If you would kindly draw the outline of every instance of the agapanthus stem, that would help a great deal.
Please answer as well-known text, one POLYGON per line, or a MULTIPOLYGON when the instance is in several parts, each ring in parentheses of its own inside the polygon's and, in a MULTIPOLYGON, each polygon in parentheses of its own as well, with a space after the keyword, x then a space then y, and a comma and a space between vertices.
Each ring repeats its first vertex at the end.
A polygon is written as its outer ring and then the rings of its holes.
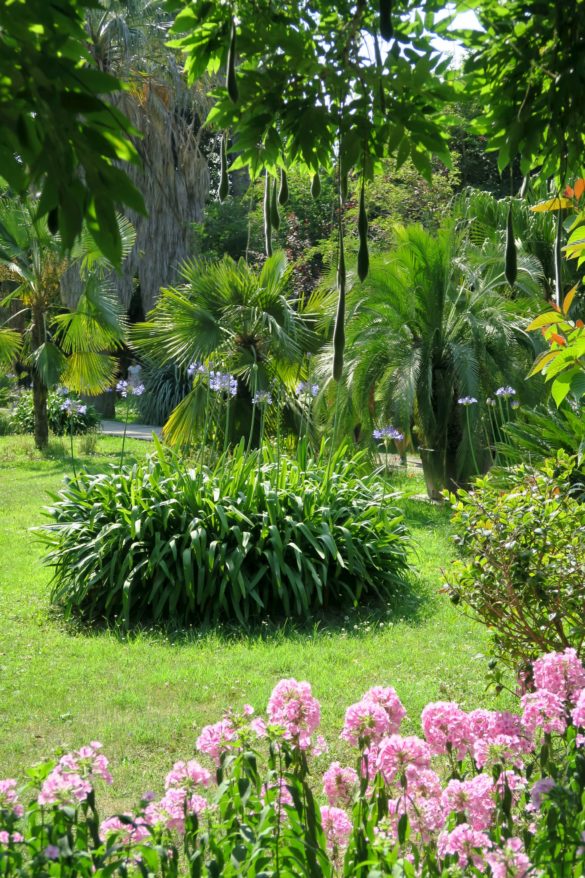
POLYGON ((127 427, 129 419, 129 399, 130 398, 126 397, 126 414, 124 426, 123 439, 121 453, 120 467, 123 467, 125 448, 125 444, 127 431, 127 427))
POLYGON ((469 414, 469 410, 470 406, 466 406, 466 419, 467 425, 468 437, 475 474, 479 474, 479 469, 475 455, 475 451, 472 439, 471 428, 469 414))
POLYGON ((77 477, 76 470, 74 454, 73 433, 73 421, 71 415, 69 416, 70 430, 70 442, 71 448, 72 466, 73 470, 74 478, 77 482, 77 477))

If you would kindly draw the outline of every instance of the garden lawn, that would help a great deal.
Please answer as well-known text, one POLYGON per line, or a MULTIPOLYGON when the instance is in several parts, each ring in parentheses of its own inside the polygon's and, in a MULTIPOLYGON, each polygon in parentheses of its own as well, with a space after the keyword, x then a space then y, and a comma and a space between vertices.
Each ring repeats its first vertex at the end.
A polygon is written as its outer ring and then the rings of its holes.
MULTIPOLYGON (((309 680, 322 705, 323 730, 331 746, 328 758, 351 756, 338 737, 346 706, 376 682, 394 685, 408 710, 411 729, 416 729, 422 707, 430 700, 457 699, 465 708, 502 704, 485 687, 487 638, 483 629, 469 621, 438 592, 441 566, 446 566, 451 555, 447 510, 414 499, 404 503, 418 553, 419 575, 413 579, 414 596, 401 601, 398 609, 384 616, 352 613, 297 630, 272 630, 248 636, 226 632, 168 636, 146 631, 127 641, 113 632, 80 633, 51 612, 48 601, 49 570, 41 566, 41 547, 28 529, 42 522, 42 507, 72 469, 66 441, 53 442, 47 456, 36 453, 29 438, 5 437, 0 438, 0 777, 22 776, 26 767, 60 748, 76 747, 94 738, 102 741, 116 781, 105 797, 109 810, 134 803, 148 789, 160 792, 165 774, 174 760, 192 757, 194 742, 201 725, 218 720, 225 707, 241 708, 246 701, 263 710, 273 685, 283 676, 309 680)), ((100 436, 95 453, 82 457, 84 464, 98 472, 116 460, 121 440, 100 436)), ((150 450, 145 442, 127 441, 127 459, 150 450)), ((408 480, 415 491, 422 491, 422 481, 417 477, 408 480)), ((82 438, 76 440, 76 449, 87 448, 82 438)))

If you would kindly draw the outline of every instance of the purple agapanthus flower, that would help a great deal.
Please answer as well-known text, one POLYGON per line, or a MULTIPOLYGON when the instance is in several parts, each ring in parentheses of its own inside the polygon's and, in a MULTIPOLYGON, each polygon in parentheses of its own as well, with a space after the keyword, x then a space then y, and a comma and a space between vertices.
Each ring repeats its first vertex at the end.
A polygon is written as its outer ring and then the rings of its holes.
POLYGON ((472 405, 477 404, 478 400, 474 397, 470 396, 466 396, 458 399, 458 404, 464 406, 468 406, 472 405))
POLYGON ((314 398, 318 395, 319 389, 319 385, 308 381, 302 381, 297 385, 296 392, 297 396, 309 396, 314 398))
POLYGON ((206 368, 203 363, 198 361, 190 363, 187 369, 187 375, 189 379, 193 378, 195 374, 205 374, 206 368))
POLYGON ((237 379, 229 373, 224 373, 212 370, 209 373, 209 386, 212 391, 217 392, 226 392, 231 396, 237 396, 238 386, 237 379))
POLYGON ((128 393, 128 382, 125 380, 119 380, 116 386, 116 390, 120 393, 123 398, 126 398, 128 393))
POLYGON ((133 396, 141 396, 145 391, 145 387, 143 383, 131 388, 133 396))
POLYGON ((513 387, 509 386, 504 386, 499 388, 495 392, 495 396, 502 398, 507 399, 516 395, 516 391, 513 387))
POLYGON ((252 399, 252 405, 271 405, 273 401, 271 393, 269 391, 261 390, 257 390, 252 399))
POLYGON ((390 425, 373 431, 373 438, 377 440, 384 440, 391 439, 395 441, 402 441, 404 438, 404 434, 397 429, 390 425))
POLYGON ((496 400, 491 397, 488 397, 486 400, 486 405, 488 405, 490 407, 495 407, 497 403, 496 404, 496 400))

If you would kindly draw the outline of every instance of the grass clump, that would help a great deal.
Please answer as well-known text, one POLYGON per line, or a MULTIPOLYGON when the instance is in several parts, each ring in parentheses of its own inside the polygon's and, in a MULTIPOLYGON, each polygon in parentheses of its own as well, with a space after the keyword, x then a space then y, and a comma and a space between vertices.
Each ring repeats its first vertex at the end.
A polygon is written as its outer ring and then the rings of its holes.
POLYGON ((347 449, 340 449, 331 459, 308 457, 303 443, 296 458, 273 456, 267 450, 249 453, 242 442, 232 454, 223 454, 215 465, 189 465, 160 446, 148 461, 104 474, 82 474, 62 489, 47 513, 52 521, 38 531, 49 550, 45 561, 54 568, 52 600, 69 615, 77 614, 89 621, 119 621, 126 627, 151 621, 186 625, 230 620, 243 624, 266 615, 304 618, 316 608, 355 605, 367 598, 387 599, 408 568, 408 541, 402 513, 393 505, 394 496, 386 496, 379 480, 365 472, 363 453, 346 458, 347 449))

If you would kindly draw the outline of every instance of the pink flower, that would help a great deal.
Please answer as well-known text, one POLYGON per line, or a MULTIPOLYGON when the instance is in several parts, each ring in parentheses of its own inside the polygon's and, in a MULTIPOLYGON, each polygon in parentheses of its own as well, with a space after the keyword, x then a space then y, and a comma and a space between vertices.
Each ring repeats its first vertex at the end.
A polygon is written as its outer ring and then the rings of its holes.
POLYGON ((13 832, 11 836, 11 841, 14 843, 21 843, 25 840, 24 839, 23 835, 19 832, 13 832))
POLYGON ((406 715, 406 711, 393 687, 374 686, 364 695, 362 700, 367 700, 372 701, 382 707, 386 712, 389 723, 387 733, 395 733, 399 732, 402 721, 406 715))
POLYGON ((496 849, 486 855, 486 859, 492 871, 493 878, 526 878, 531 873, 533 868, 531 863, 524 851, 522 842, 519 838, 513 837, 506 840, 503 848, 496 849))
POLYGON ((195 745, 199 751, 208 755, 219 765, 222 754, 228 751, 230 744, 236 739, 236 734, 231 722, 226 718, 214 724, 203 727, 195 745))
POLYGON ((255 711, 253 706, 249 704, 244 704, 243 708, 243 712, 244 716, 251 716, 253 715, 255 711))
POLYGON ((343 768, 339 762, 333 762, 323 776, 323 789, 330 806, 350 806, 357 788, 358 780, 358 776, 355 770, 350 767, 343 768))
POLYGON ((58 806, 75 806, 84 801, 92 790, 91 784, 78 774, 66 770, 59 764, 48 776, 43 783, 38 798, 39 805, 46 806, 54 805, 58 806))
POLYGON ((585 669, 575 650, 570 647, 561 652, 550 653, 540 658, 533 663, 533 672, 535 687, 539 689, 545 689, 556 695, 564 701, 572 700, 573 696, 580 690, 585 688, 585 669))
POLYGON ((43 851, 43 855, 48 859, 53 860, 57 860, 60 856, 60 852, 59 848, 55 845, 49 844, 43 851))
POLYGON ((485 851, 493 846, 490 838, 483 832, 473 829, 468 824, 464 823, 457 826, 450 832, 442 832, 438 840, 438 852, 441 858, 451 855, 456 855, 458 859, 458 864, 463 868, 470 864, 482 872, 485 870, 485 851))
POLYGON ((110 835, 115 834, 119 835, 121 843, 126 844, 138 843, 150 837, 150 833, 149 829, 151 822, 146 820, 143 816, 135 815, 126 815, 130 822, 124 822, 117 816, 106 819, 100 825, 100 838, 105 841, 110 835))
POLYGON ((442 795, 441 801, 445 817, 454 812, 463 814, 473 830, 488 830, 492 824, 495 809, 494 792, 494 785, 492 779, 487 774, 480 774, 470 779, 462 781, 451 779, 442 795))
POLYGON ((535 782, 530 791, 531 804, 534 810, 540 810, 542 803, 543 797, 553 789, 556 785, 555 781, 549 777, 545 777, 535 782))
POLYGON ((268 798, 270 799, 274 808, 280 812, 280 820, 284 821, 287 816, 286 810, 284 810, 284 806, 294 806, 294 801, 291 794, 284 780, 280 779, 279 783, 264 784, 262 788, 262 799, 265 804, 268 798), (272 790, 276 791, 276 796, 272 795, 272 790))
POLYGON ((566 722, 564 702, 559 696, 550 691, 540 689, 535 692, 524 695, 521 700, 523 709, 522 722, 525 729, 530 735, 534 735, 537 729, 541 729, 546 733, 556 732, 562 735, 566 728, 566 722))
POLYGON ((526 740, 518 736, 500 734, 484 740, 476 739, 473 749, 473 757, 477 765, 481 768, 498 764, 507 764, 519 768, 523 767, 523 756, 526 752, 526 740))
POLYGON ((168 774, 165 781, 165 788, 169 789, 170 787, 183 786, 190 788, 197 785, 208 786, 211 780, 211 776, 208 770, 204 768, 194 759, 186 763, 182 761, 175 763, 172 770, 168 774))
POLYGON ((354 746, 358 746, 362 743, 371 744, 377 744, 390 730, 391 723, 386 708, 373 701, 365 698, 349 706, 346 711, 344 725, 340 736, 354 746))
POLYGON ((3 830, 1 831, 0 832, 0 844, 7 845, 9 844, 10 840, 10 835, 7 831, 3 830))
POLYGON ((352 830, 352 824, 346 812, 337 807, 321 806, 321 818, 323 830, 327 840, 328 849, 335 854, 346 847, 352 830))
POLYGON ((318 727, 320 723, 320 706, 318 700, 313 696, 310 684, 306 682, 299 682, 294 679, 284 679, 279 682, 273 690, 268 703, 267 711, 270 722, 275 725, 281 726, 284 730, 284 737, 303 750, 309 749, 311 742, 310 736, 318 727))
POLYGON ((411 833, 415 833, 423 844, 427 844, 434 840, 437 832, 443 828, 445 822, 439 798, 422 796, 417 794, 413 795, 409 793, 398 798, 389 800, 388 807, 389 813, 393 820, 393 839, 398 840, 398 826, 400 817, 405 814, 408 818, 411 833))
POLYGON ((208 803, 202 796, 195 794, 191 795, 185 788, 171 787, 165 794, 156 807, 159 814, 163 819, 168 829, 183 833, 186 814, 192 814, 199 816, 208 807, 208 803))
POLYGON ((440 800, 442 793, 442 788, 440 779, 437 773, 432 769, 420 769, 413 765, 409 765, 406 769, 406 777, 409 794, 414 793, 418 796, 440 800))
POLYGON ((577 727, 585 727, 585 688, 579 694, 576 703, 575 708, 572 710, 571 715, 573 722, 577 727))
POLYGON ((6 811, 10 812, 16 817, 22 817, 24 813, 24 807, 18 803, 17 782, 15 779, 0 780, 0 811, 6 811))
POLYGON ((77 751, 66 754, 59 760, 59 764, 63 770, 80 775, 85 778, 91 779, 94 774, 100 777, 108 784, 112 784, 112 777, 108 769, 109 761, 103 754, 97 752, 102 748, 102 744, 96 740, 87 745, 83 746, 77 751))
POLYGON ((392 735, 383 739, 378 750, 377 764, 387 783, 391 783, 399 775, 407 777, 406 771, 409 766, 419 769, 426 769, 430 767, 431 751, 427 743, 416 736, 408 736, 392 735))
POLYGON ((471 728, 468 716, 455 702, 435 702, 427 705, 423 710, 421 719, 425 737, 435 755, 440 755, 452 751, 460 761, 470 749, 472 742, 471 728))
POLYGON ((250 723, 250 729, 255 732, 258 737, 265 737, 267 734, 267 729, 265 721, 259 717, 255 717, 250 723))

